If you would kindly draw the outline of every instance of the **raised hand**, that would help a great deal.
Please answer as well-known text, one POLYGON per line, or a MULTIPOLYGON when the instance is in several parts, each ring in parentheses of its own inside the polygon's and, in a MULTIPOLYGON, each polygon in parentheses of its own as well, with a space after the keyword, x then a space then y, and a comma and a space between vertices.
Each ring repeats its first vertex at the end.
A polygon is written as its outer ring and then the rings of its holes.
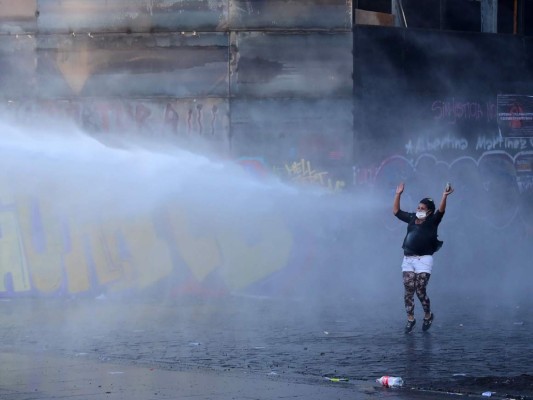
POLYGON ((405 186, 403 182, 402 182, 397 186, 396 190, 396 194, 400 194, 400 195, 402 194, 404 190, 404 186, 405 186))
POLYGON ((444 192, 443 193, 444 196, 448 196, 450 194, 454 192, 454 190, 452 186, 448 183, 445 188, 444 192))

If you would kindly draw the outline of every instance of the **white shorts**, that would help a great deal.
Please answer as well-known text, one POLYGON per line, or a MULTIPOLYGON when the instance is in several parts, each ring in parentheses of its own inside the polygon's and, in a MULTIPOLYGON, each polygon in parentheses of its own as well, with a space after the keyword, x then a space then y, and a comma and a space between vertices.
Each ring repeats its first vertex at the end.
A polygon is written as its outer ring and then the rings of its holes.
POLYGON ((433 265, 433 255, 425 255, 423 256, 404 256, 402 264, 402 271, 404 272, 427 273, 431 274, 433 265))

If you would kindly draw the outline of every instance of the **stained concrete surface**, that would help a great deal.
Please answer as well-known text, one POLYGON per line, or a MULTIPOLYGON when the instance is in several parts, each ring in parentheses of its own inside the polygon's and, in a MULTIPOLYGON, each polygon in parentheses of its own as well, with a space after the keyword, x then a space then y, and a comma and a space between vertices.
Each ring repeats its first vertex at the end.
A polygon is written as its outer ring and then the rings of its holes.
POLYGON ((112 398, 143 399, 270 399, 287 398, 324 399, 414 399, 451 398, 459 394, 482 398, 482 393, 490 392, 493 398, 531 398, 533 394, 533 330, 533 318, 527 301, 486 305, 486 299, 442 303, 435 309, 436 319, 430 331, 423 334, 420 322, 411 335, 403 334, 404 317, 400 308, 384 304, 362 307, 357 299, 346 299, 343 304, 311 303, 304 301, 227 296, 218 298, 179 298, 168 300, 142 298, 28 299, 10 299, 0 302, 0 399, 112 398), (401 376, 406 382, 402 389, 384 389, 375 384, 375 379, 383 375, 401 376), (326 378, 344 378, 349 382, 331 382, 326 378))
POLYGON ((377 398, 400 399, 429 399, 438 398, 435 394, 431 394, 392 389, 377 388, 370 384, 364 383, 333 385, 322 385, 273 379, 264 377, 216 373, 212 371, 173 371, 128 364, 116 364, 85 359, 77 359, 39 354, 24 354, 2 353, 0 357, 3 366, 1 379, 0 396, 3 400, 33 399, 48 400, 62 398, 93 399, 129 399, 133 400, 170 399, 280 399, 284 398, 299 399, 373 399, 377 398))

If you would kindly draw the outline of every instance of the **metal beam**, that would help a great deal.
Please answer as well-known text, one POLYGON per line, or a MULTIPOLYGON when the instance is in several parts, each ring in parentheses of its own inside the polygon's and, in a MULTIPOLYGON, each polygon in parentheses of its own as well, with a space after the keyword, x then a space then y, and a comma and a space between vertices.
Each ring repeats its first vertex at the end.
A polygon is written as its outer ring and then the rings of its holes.
POLYGON ((446 0, 440 0, 439 3, 439 20, 440 30, 442 30, 446 29, 446 0))
POLYGON ((481 31, 491 33, 497 33, 497 20, 498 0, 481 0, 481 31))
POLYGON ((394 17, 395 24, 396 25, 394 26, 407 28, 408 26, 403 7, 402 0, 391 0, 391 11, 394 17))

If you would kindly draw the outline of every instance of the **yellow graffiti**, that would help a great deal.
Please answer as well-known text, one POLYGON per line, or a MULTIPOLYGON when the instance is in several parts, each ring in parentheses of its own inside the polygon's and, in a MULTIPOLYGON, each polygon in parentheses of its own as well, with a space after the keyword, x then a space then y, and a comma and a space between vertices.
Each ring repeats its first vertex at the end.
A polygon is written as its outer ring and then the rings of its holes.
POLYGON ((64 234, 66 235, 65 240, 68 241, 64 254, 64 261, 67 284, 67 289, 69 293, 81 293, 91 289, 91 284, 89 274, 89 267, 82 242, 84 235, 74 224, 68 224, 69 230, 64 234))
POLYGON ((132 217, 126 220, 122 219, 111 220, 91 226, 87 236, 89 240, 91 252, 90 254, 99 285, 106 285, 110 291, 117 291, 134 288, 138 289, 148 286, 169 274, 173 268, 168 248, 163 241, 158 238, 154 231, 152 221, 147 217, 132 217))
POLYGON ((285 266, 291 251, 293 240, 292 234, 288 230, 284 222, 279 218, 266 217, 261 221, 254 221, 254 230, 258 230, 259 238, 256 244, 247 244, 246 230, 223 232, 218 233, 218 240, 224 256, 224 263, 221 270, 225 282, 231 290, 240 289, 269 275, 285 266))
POLYGON ((60 292, 73 294, 87 292, 103 286, 110 291, 145 288, 169 276, 175 268, 187 268, 200 284, 213 272, 218 269, 219 275, 230 290, 238 290, 259 280, 286 266, 293 247, 293 236, 282 218, 268 215, 247 223, 234 223, 226 219, 199 220, 182 207, 174 207, 162 216, 166 229, 164 234, 157 230, 157 222, 150 215, 138 215, 83 223, 67 215, 58 216, 58 207, 50 199, 22 198, 14 200, 3 186, 0 192, 0 292, 15 293, 34 291, 45 294, 60 292), (182 264, 174 265, 176 261, 170 253, 173 248, 182 264))
POLYGON ((97 279, 98 284, 103 285, 108 285, 119 280, 122 276, 122 270, 119 261, 113 249, 114 243, 112 234, 110 233, 110 229, 96 224, 89 227, 87 235, 90 248, 90 255, 91 259, 97 279))
POLYGON ((59 290, 62 282, 62 261, 61 256, 63 248, 61 226, 61 221, 41 211, 46 208, 46 203, 40 203, 35 199, 26 198, 17 202, 17 212, 21 229, 23 233, 22 238, 24 253, 31 279, 33 288, 45 293, 50 293, 59 290))
POLYGON ((153 223, 149 217, 140 217, 130 218, 115 227, 113 237, 108 237, 114 245, 110 245, 109 248, 114 250, 115 254, 115 262, 120 264, 122 271, 122 278, 112 286, 112 290, 121 290, 125 288, 133 288, 140 289, 150 285, 169 275, 173 268, 169 250, 165 243, 155 234, 153 223), (118 238, 124 243, 117 243, 118 238), (117 254, 118 251, 123 254, 117 254))
POLYGON ((10 190, 11 186, 4 176, 0 176, 0 229, 1 233, 0 240, 0 292, 10 289, 6 286, 6 278, 10 277, 13 291, 22 292, 31 290, 31 286, 30 277, 25 260, 20 226, 15 211, 15 202, 13 194, 10 190))
POLYGON ((300 183, 308 183, 326 187, 332 191, 338 191, 343 190, 345 186, 345 182, 340 180, 334 180, 328 177, 328 172, 324 171, 318 171, 312 168, 311 162, 304 159, 297 162, 293 162, 289 164, 285 164, 284 169, 285 175, 291 180, 300 183))
POLYGON ((221 264, 221 257, 216 238, 211 235, 206 235, 200 232, 193 233, 187 216, 184 210, 176 209, 168 213, 168 220, 171 226, 171 231, 175 242, 181 256, 197 280, 201 281, 210 273, 221 264))
POLYGON ((0 292, 8 290, 5 283, 5 277, 10 275, 12 282, 14 291, 19 292, 29 291, 31 287, 29 276, 25 262, 23 249, 18 222, 15 215, 12 211, 2 211, 0 214, 0 224, 2 231, 2 235, 0 241, 0 292))

